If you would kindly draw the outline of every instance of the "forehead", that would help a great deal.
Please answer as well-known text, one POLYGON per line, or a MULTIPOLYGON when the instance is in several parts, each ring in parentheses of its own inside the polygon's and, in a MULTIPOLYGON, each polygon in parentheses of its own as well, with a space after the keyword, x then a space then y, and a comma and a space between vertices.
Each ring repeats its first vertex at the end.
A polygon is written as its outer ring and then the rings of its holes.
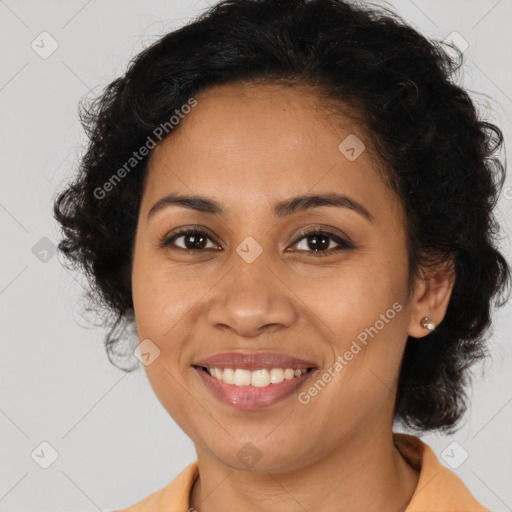
POLYGON ((322 101, 310 89, 303 87, 294 88, 277 85, 229 84, 208 89, 194 96, 197 104, 167 139, 154 149, 148 167, 145 194, 153 199, 173 191, 193 192, 217 197, 219 201, 255 206, 267 197, 284 198, 298 193, 336 191, 350 194, 377 206, 390 201, 392 192, 384 185, 377 169, 378 164, 369 151, 369 142, 364 129, 350 117, 326 109, 322 101), (346 145, 355 145, 355 151, 362 153, 354 159, 347 158, 346 145))
POLYGON ((344 115, 334 114, 324 106, 325 102, 318 97, 311 88, 303 86, 290 87, 278 85, 260 85, 243 83, 217 86, 201 92, 195 96, 197 105, 181 122, 177 129, 154 152, 159 153, 168 145, 174 146, 179 145, 181 150, 188 151, 187 158, 204 157, 205 153, 201 149, 207 149, 208 156, 227 159, 237 155, 241 159, 245 153, 262 158, 268 155, 273 158, 281 156, 288 159, 295 155, 315 157, 315 154, 322 153, 337 148, 340 136, 345 132, 357 131, 361 132, 361 128, 356 126, 344 115))

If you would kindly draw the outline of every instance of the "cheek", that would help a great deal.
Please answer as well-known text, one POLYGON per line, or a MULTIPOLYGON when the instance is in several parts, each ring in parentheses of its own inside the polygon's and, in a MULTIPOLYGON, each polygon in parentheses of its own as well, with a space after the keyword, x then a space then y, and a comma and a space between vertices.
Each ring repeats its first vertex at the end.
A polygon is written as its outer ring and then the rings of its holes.
POLYGON ((386 335, 392 330, 399 330, 404 327, 400 313, 404 308, 406 276, 399 268, 391 267, 386 260, 379 260, 373 256, 359 259, 348 265, 335 270, 326 279, 306 280, 296 280, 293 286, 294 291, 314 314, 315 322, 330 340, 335 353, 342 353, 350 347, 351 342, 359 336, 361 341, 365 342, 365 336, 370 339, 374 335, 386 335))
POLYGON ((198 296, 197 287, 184 277, 184 273, 174 271, 172 266, 168 262, 162 261, 162 257, 142 248, 135 247, 132 274, 132 292, 137 328, 139 335, 139 339, 150 338, 160 339, 171 330, 173 326, 186 316, 198 296))
POLYGON ((398 302, 392 303, 383 301, 384 308, 375 307, 371 310, 360 308, 358 316, 342 315, 338 320, 337 336, 331 339, 333 356, 332 363, 322 370, 300 398, 300 403, 305 404, 304 410, 323 418, 323 423, 334 426, 335 436, 350 438, 367 425, 375 424, 375 421, 392 421, 393 404, 396 396, 396 386, 404 345, 405 322, 403 321, 404 309, 398 302), (381 311, 386 315, 387 323, 379 317, 381 311))
POLYGON ((188 286, 180 277, 180 273, 170 272, 151 252, 135 247, 132 274, 132 291, 137 331, 140 342, 148 339, 158 347, 159 354, 151 363, 143 366, 148 380, 156 396, 166 410, 182 428, 188 428, 188 418, 195 413, 191 403, 186 398, 179 367, 180 359, 190 330, 189 313, 195 301, 199 300, 200 296, 193 286, 188 286))
POLYGON ((392 267, 387 260, 373 260, 366 263, 359 262, 357 268, 344 269, 326 283, 326 288, 317 283, 310 290, 308 307, 313 310, 316 323, 324 334, 332 354, 330 365, 322 372, 335 375, 323 389, 319 394, 331 395, 323 404, 336 403, 337 407, 327 413, 339 419, 349 410, 364 415, 378 410, 394 397, 398 373, 407 335, 406 290, 406 275, 399 265, 392 267))
MULTIPOLYGON (((177 372, 176 368, 166 355, 157 359, 150 365, 144 367, 150 385, 155 395, 163 407, 172 418, 180 427, 188 435, 194 439, 200 439, 201 423, 197 424, 196 418, 201 418, 208 405, 189 393, 186 387, 182 382, 182 376, 177 372)), ((216 440, 212 440, 213 445, 216 440)))

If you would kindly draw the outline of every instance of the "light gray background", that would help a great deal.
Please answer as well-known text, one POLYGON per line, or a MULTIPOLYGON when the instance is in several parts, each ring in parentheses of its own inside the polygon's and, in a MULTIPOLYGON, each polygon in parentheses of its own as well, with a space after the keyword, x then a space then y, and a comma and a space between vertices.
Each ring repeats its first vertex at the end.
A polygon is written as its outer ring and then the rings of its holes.
MULTIPOLYGON (((128 60, 163 33, 178 27, 207 7, 207 3, 172 0, 61 1, 0 0, 0 146, 1 164, 0 213, 1 239, 0 266, 1 350, 0 367, 0 511, 60 511, 111 510, 133 504, 168 483, 196 456, 192 443, 173 422, 153 394, 142 368, 128 376, 109 364, 102 345, 104 330, 90 326, 80 315, 81 277, 71 275, 50 252, 45 256, 44 236, 56 243, 59 234, 51 212, 53 196, 73 170, 85 141, 77 116, 78 100, 92 88, 96 92, 125 70, 128 60), (40 57, 30 45, 45 30, 58 42, 58 48, 47 60, 40 57), (45 440, 58 452, 58 459, 47 469, 42 469, 30 455, 45 440)), ((496 511, 512 510, 512 409, 511 304, 496 313, 492 343, 493 359, 477 369, 471 411, 459 432, 450 437, 429 435, 423 438, 446 464, 460 461, 465 449, 470 456, 455 471, 484 505, 496 511)), ((512 129, 512 0, 487 1, 401 0, 390 4, 425 35, 442 39, 456 30, 468 43, 463 81, 470 90, 484 93, 491 97, 474 96, 485 114, 505 131, 509 161, 512 129)), ((502 245, 509 258, 512 211, 512 180, 509 175, 506 190, 500 202, 500 216, 507 236, 502 245)))

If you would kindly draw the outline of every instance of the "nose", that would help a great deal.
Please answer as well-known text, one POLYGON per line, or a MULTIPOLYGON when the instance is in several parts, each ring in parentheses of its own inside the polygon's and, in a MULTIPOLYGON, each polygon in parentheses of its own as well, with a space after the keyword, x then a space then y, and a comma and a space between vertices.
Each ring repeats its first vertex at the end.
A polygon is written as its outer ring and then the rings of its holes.
POLYGON ((213 294, 208 312, 208 323, 217 329, 230 330, 239 337, 254 338, 263 334, 291 326, 297 320, 297 311, 293 301, 294 294, 261 256, 250 264, 241 259, 235 261, 231 270, 212 291, 213 294))

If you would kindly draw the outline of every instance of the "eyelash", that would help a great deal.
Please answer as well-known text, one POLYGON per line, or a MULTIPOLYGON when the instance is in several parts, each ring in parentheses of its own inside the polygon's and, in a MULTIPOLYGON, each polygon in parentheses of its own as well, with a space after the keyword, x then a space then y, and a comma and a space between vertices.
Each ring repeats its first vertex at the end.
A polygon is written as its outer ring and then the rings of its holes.
MULTIPOLYGON (((295 245, 306 238, 316 236, 325 236, 338 244, 338 247, 322 251, 306 250, 300 250, 297 252, 302 252, 309 253, 315 257, 324 257, 343 250, 352 249, 356 247, 349 242, 330 232, 313 228, 312 230, 299 233, 297 238, 293 245, 295 245)), ((203 231, 198 230, 194 228, 181 228, 170 237, 166 237, 161 241, 160 245, 162 248, 166 248, 172 245, 175 240, 185 235, 205 236, 211 241, 215 243, 208 234, 203 231)), ((201 252, 207 249, 186 249, 174 246, 173 248, 185 251, 201 252)))

